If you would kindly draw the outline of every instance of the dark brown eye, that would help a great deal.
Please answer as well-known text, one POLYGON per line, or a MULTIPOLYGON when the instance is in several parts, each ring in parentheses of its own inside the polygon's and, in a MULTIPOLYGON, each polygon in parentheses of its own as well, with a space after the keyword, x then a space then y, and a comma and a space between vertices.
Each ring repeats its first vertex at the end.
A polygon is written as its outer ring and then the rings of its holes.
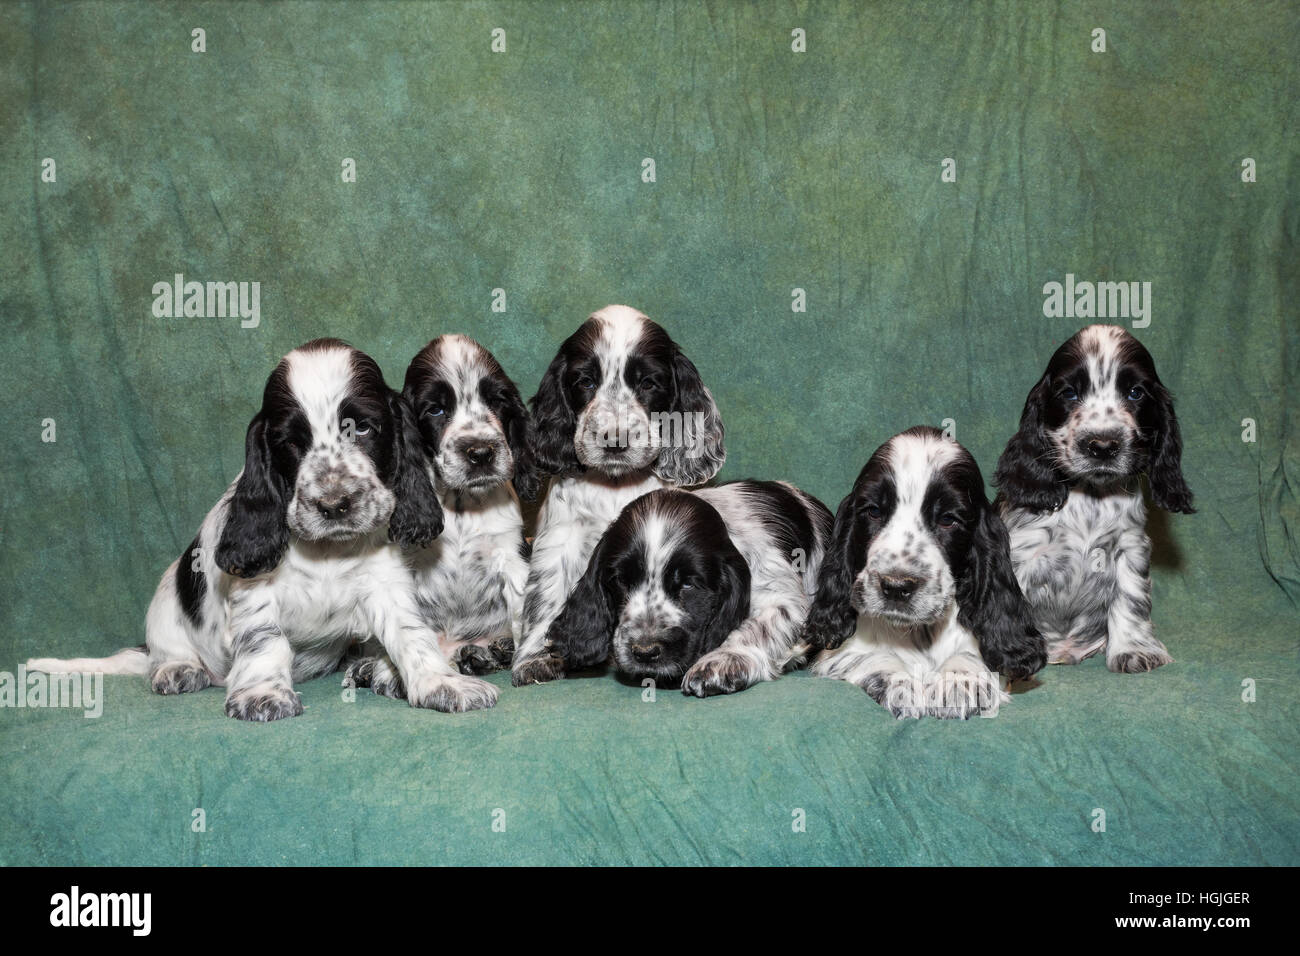
POLYGON ((957 515, 950 513, 945 513, 939 516, 938 523, 939 527, 947 530, 956 526, 959 522, 957 515))
POLYGON ((1128 401, 1137 402, 1145 395, 1144 389, 1140 386, 1134 386, 1127 394, 1128 401))
POLYGON ((878 520, 882 515, 882 511, 876 504, 870 504, 864 509, 870 518, 878 520))

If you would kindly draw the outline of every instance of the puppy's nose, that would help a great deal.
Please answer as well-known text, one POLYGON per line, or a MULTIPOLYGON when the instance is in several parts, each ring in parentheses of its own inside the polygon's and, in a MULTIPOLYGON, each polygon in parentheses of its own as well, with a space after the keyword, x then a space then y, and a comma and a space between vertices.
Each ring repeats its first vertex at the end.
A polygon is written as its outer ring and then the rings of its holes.
POLYGON ((1116 438, 1104 436, 1094 436, 1087 440, 1086 447, 1088 456, 1097 461, 1106 461, 1112 459, 1118 454, 1120 443, 1116 438))
POLYGON ((338 493, 326 495, 317 499, 316 505, 322 516, 329 520, 335 520, 342 517, 348 513, 351 503, 350 495, 338 493))
POLYGON ((662 656, 663 650, 662 646, 657 643, 651 643, 649 644, 633 644, 630 648, 633 658, 640 663, 651 663, 657 660, 662 656))
POLYGON ((909 599, 921 584, 920 580, 914 577, 895 575, 882 575, 880 579, 880 589, 883 596, 888 600, 905 601, 909 599))
POLYGON ((480 466, 490 463, 495 454, 495 449, 491 444, 476 443, 466 447, 463 452, 467 460, 473 465, 480 466))

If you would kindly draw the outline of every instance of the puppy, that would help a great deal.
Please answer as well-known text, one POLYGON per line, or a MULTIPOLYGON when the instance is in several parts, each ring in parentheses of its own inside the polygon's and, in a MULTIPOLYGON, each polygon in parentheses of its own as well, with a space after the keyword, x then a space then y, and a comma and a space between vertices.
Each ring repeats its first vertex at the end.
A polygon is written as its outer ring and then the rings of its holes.
POLYGON ((269 375, 260 408, 247 429, 245 467, 207 516, 190 548, 166 570, 147 613, 145 649, 128 649, 103 660, 33 660, 28 666, 40 670, 147 674, 159 694, 187 693, 215 684, 226 686, 225 713, 240 720, 267 721, 302 714, 302 703, 292 684, 330 673, 356 636, 375 634, 401 676, 411 705, 450 712, 493 706, 497 690, 486 682, 459 674, 445 660, 433 631, 422 622, 401 546, 424 546, 442 531, 443 513, 422 461, 419 430, 403 398, 388 388, 372 358, 336 339, 318 339, 290 352, 269 375))
POLYGON ((1127 330, 1118 326, 1090 325, 1059 347, 1025 403, 1018 432, 1009 441, 996 468, 997 502, 1010 534, 1016 574, 1048 643, 1052 663, 1076 663, 1104 649, 1109 670, 1122 673, 1142 673, 1172 661, 1164 645, 1154 636, 1151 619, 1150 540, 1145 530, 1146 510, 1139 475, 1147 474, 1153 504, 1170 512, 1193 513, 1192 495, 1181 472, 1182 441, 1172 399, 1157 375, 1151 355, 1127 330))
POLYGON ((552 666, 547 662, 546 633, 585 568, 600 537, 626 505, 643 494, 661 488, 702 484, 715 475, 725 459, 722 422, 712 396, 691 361, 661 327, 635 309, 613 304, 595 313, 562 344, 532 400, 539 468, 555 475, 538 518, 525 596, 523 635, 514 659, 512 681, 517 686, 552 678, 552 666))
POLYGON ((535 679, 560 677, 565 670, 595 666, 611 656, 619 670, 629 676, 667 684, 680 682, 684 694, 700 697, 738 692, 760 681, 775 679, 791 663, 830 531, 831 515, 823 504, 789 484, 749 480, 693 492, 664 489, 648 493, 629 504, 601 538, 584 573, 546 637, 550 651, 534 671, 535 679))
MULTIPOLYGON (((445 523, 441 536, 426 549, 408 553, 423 621, 437 633, 440 649, 463 674, 483 674, 509 665, 519 633, 528 563, 519 498, 534 499, 539 486, 533 459, 533 427, 519 392, 495 358, 479 344, 462 335, 442 335, 423 347, 407 368, 402 397, 415 414, 424 466, 440 497, 445 523)), ((375 692, 399 698, 406 696, 399 675, 389 659, 368 643, 361 658, 348 665, 344 686, 370 686, 375 692)))
POLYGON ((982 474, 969 452, 934 427, 919 426, 899 434, 877 449, 840 505, 803 636, 812 648, 824 648, 813 661, 814 674, 857 684, 897 717, 967 718, 976 714, 993 716, 1007 699, 996 672, 1015 680, 1030 677, 1045 664, 1045 645, 1012 572, 1007 532, 985 494, 982 474))

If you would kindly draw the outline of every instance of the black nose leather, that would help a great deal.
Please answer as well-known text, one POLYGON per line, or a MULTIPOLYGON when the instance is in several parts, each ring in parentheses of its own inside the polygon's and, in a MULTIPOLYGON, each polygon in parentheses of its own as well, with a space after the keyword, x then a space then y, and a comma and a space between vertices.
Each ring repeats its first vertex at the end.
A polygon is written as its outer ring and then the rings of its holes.
POLYGON ((1120 443, 1117 439, 1109 438, 1090 438, 1086 445, 1088 456, 1099 461, 1104 461, 1112 459, 1118 454, 1120 443))
POLYGON ((489 463, 494 456, 495 450, 493 446, 485 444, 475 444, 464 449, 464 455, 471 464, 480 466, 489 463))
POLYGON ((316 505, 321 515, 330 520, 335 520, 347 514, 351 503, 349 495, 336 495, 319 498, 316 505))
POLYGON ((921 582, 916 578, 900 576, 882 576, 880 580, 880 589, 883 596, 887 599, 901 601, 909 599, 919 586, 921 582))
POLYGON ((647 645, 639 644, 631 646, 631 652, 634 659, 641 663, 652 663, 661 657, 663 652, 662 646, 658 644, 651 644, 647 645))

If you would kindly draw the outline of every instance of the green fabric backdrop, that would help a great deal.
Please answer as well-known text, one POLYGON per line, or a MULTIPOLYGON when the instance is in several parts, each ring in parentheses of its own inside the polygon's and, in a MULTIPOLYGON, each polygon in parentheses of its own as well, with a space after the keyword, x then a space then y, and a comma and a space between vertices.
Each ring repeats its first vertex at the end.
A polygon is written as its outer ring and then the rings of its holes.
POLYGON ((1043 316, 1043 283, 1077 278, 1152 282, 1151 326, 1138 331, 1176 397, 1199 514, 1156 519, 1155 624, 1177 662, 1149 676, 1115 677, 1098 661, 1048 672, 993 720, 896 722, 853 686, 796 675, 730 698, 696 701, 663 691, 653 704, 610 675, 504 692, 496 710, 451 717, 371 697, 342 701, 336 676, 302 687, 306 716, 263 727, 222 717, 220 691, 160 700, 139 679, 108 679, 102 719, 67 710, 0 709, 0 863, 574 862, 1300 863, 1296 682, 1300 600, 1297 265, 1299 14, 1295 3, 1056 4, 424 3, 80 3, 0 5, 0 316, 10 339, 0 362, 4 493, 0 501, 0 671, 36 654, 102 654, 143 640, 143 613, 159 576, 241 464, 243 431, 277 357, 313 336, 338 335, 375 355, 393 383, 430 336, 460 330, 488 346, 529 396, 559 342, 595 307, 624 301, 659 319, 694 358, 727 423, 727 477, 789 478, 835 506, 874 447, 905 426, 951 420, 988 475, 1048 354, 1086 321, 1043 316), (151 287, 179 272, 194 280, 261 282, 261 320, 153 317, 151 287), (791 52, 793 28, 807 30, 807 53, 791 52), (356 159, 357 182, 341 182, 342 159, 356 159), (1091 52, 1093 28, 1106 29, 1107 52, 1091 52), (206 810, 207 832, 191 832, 192 809, 206 810), (941 182, 943 159, 956 160, 957 182, 941 182), (807 312, 792 312, 792 289, 806 290, 807 312), (193 28, 206 30, 206 53, 191 51, 193 28), (505 29, 506 52, 491 52, 492 29, 505 29), (1256 160, 1257 182, 1242 182, 1244 158, 1256 160))

